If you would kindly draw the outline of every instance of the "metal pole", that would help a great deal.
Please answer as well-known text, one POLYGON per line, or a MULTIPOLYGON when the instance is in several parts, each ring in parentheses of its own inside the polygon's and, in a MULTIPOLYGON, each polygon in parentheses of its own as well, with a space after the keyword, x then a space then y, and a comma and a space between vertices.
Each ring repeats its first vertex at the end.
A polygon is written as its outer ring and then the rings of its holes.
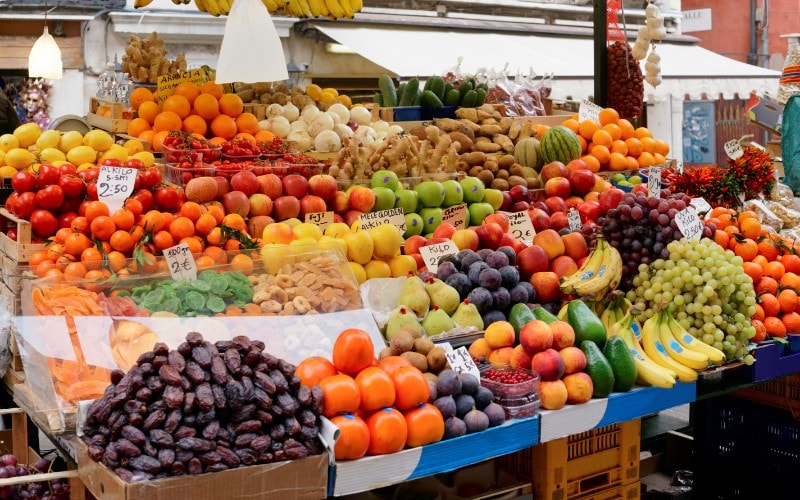
POLYGON ((594 0, 594 14, 593 18, 594 24, 594 102, 604 108, 607 104, 607 9, 606 0, 594 0))

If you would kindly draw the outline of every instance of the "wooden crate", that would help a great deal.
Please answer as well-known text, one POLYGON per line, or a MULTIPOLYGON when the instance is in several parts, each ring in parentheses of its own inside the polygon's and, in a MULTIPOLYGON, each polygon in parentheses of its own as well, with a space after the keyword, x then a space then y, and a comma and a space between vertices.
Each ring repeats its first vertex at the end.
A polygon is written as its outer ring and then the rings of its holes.
POLYGON ((259 103, 245 103, 242 111, 251 113, 256 116, 257 120, 262 120, 266 119, 266 115, 267 105, 259 103))
POLYGON ((90 110, 85 120, 92 126, 112 133, 127 133, 129 121, 133 118, 132 112, 124 109, 121 103, 113 101, 92 97, 90 103, 90 110), (97 114, 98 110, 102 106, 110 106, 111 117, 97 114))
POLYGON ((15 293, 20 293, 23 286, 23 280, 36 278, 29 270, 29 266, 25 263, 21 264, 10 257, 0 253, 0 280, 15 293))
POLYGON ((30 223, 13 215, 4 208, 0 208, 0 225, 5 226, 6 229, 13 227, 17 230, 17 237, 16 241, 9 238, 5 232, 0 232, 0 252, 9 258, 18 265, 28 262, 32 254, 40 250, 44 250, 45 244, 32 242, 33 235, 30 223))

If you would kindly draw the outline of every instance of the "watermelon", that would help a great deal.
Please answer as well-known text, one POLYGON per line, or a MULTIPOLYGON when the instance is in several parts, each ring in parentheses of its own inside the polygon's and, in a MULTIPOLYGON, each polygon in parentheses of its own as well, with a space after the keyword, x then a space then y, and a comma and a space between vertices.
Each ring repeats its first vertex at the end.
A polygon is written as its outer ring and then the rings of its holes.
POLYGON ((515 145, 513 153, 516 163, 517 163, 524 167, 529 167, 534 169, 538 172, 543 164, 540 152, 540 143, 538 139, 530 137, 520 141, 515 145))
POLYGON ((540 151, 543 163, 546 164, 555 161, 559 161, 566 164, 573 160, 580 158, 581 154, 581 146, 577 136, 573 131, 564 126, 555 126, 546 131, 543 135, 540 141, 540 151))

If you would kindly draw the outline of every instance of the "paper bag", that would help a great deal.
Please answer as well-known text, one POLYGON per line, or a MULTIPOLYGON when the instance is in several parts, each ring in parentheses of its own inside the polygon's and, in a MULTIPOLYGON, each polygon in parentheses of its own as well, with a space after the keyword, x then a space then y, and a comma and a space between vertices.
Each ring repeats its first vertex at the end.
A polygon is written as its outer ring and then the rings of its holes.
POLYGON ((247 83, 280 81, 289 79, 282 45, 268 10, 261 0, 235 0, 227 19, 216 71, 216 82, 220 84, 225 83, 242 82, 247 83))

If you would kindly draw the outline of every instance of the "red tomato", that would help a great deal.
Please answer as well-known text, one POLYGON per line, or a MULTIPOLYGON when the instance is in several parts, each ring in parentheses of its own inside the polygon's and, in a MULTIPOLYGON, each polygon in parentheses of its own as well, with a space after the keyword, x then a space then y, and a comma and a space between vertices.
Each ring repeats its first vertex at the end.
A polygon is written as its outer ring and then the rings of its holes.
POLYGON ((162 173, 155 167, 151 167, 146 169, 140 173, 141 179, 141 187, 147 189, 153 188, 162 182, 162 173))
POLYGON ((68 211, 60 214, 58 217, 59 228, 71 228, 71 222, 79 215, 73 211, 68 211))
POLYGON ((107 159, 102 161, 100 165, 102 166, 121 167, 123 166, 123 162, 120 160, 113 158, 109 159, 107 159))
POLYGON ((86 191, 87 195, 90 200, 96 201, 100 198, 98 198, 97 189, 97 182, 90 182, 86 184, 86 191))
POLYGON ((33 192, 27 192, 18 195, 13 206, 13 212, 16 216, 27 220, 38 207, 36 196, 33 192))
POLYGON ((131 197, 137 200, 141 203, 142 207, 142 213, 145 213, 153 208, 154 202, 154 197, 152 192, 147 189, 140 189, 131 197))
POLYGON ((81 171, 80 174, 83 179, 87 184, 98 179, 99 175, 99 167, 91 167, 91 168, 81 171))
POLYGON ((125 165, 128 168, 133 168, 138 170, 142 170, 146 168, 146 167, 143 161, 137 158, 131 158, 129 159, 128 159, 125 165))
POLYGON ((58 184, 63 191, 65 196, 69 198, 77 198, 82 197, 85 193, 86 187, 82 179, 76 175, 62 175, 58 184))
POLYGON ((45 187, 45 186, 57 184, 59 180, 60 176, 58 168, 52 165, 48 164, 42 164, 39 169, 37 180, 37 184, 39 188, 45 187))
POLYGON ((45 209, 53 211, 60 209, 65 199, 64 192, 59 185, 55 184, 56 185, 49 185, 39 190, 35 195, 38 206, 45 209))
POLYGON ((60 211, 63 213, 70 212, 78 212, 79 208, 83 201, 83 196, 78 198, 66 198, 62 207, 60 211))
MULTIPOLYGON (((4 206, 10 213, 15 214, 15 205, 18 198, 18 193, 12 192, 6 200, 4 206)), ((4 231, 6 227, 5 222, 7 221, 3 218, 3 223, 2 231, 4 231)))
POLYGON ((24 171, 20 171, 13 176, 11 181, 13 189, 17 193, 32 191, 36 188, 37 182, 36 176, 35 176, 30 172, 24 171))
POLYGON ((17 239, 17 232, 15 228, 10 228, 6 233, 6 234, 11 240, 16 241, 17 239))
POLYGON ((69 163, 65 163, 58 167, 59 174, 62 176, 69 175, 76 175, 77 173, 77 168, 73 165, 69 163))
POLYGON ((169 186, 162 186, 155 191, 155 203, 163 210, 174 212, 180 209, 182 202, 182 197, 180 192, 176 188, 169 186))
POLYGON ((35 235, 44 238, 52 235, 57 231, 59 226, 57 218, 49 210, 37 209, 32 213, 30 218, 31 228, 35 235))

